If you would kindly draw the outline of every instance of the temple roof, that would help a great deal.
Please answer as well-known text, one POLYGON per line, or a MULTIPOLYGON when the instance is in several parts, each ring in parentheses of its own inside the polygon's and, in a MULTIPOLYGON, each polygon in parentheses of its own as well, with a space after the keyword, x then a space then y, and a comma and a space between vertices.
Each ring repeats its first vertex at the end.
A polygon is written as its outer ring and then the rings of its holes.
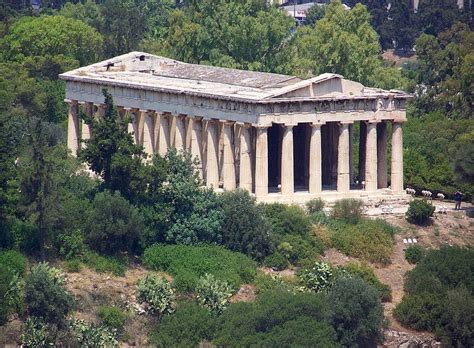
POLYGON ((148 90, 155 90, 172 93, 207 96, 220 99, 239 100, 253 102, 264 102, 294 100, 312 100, 342 98, 372 98, 380 96, 392 96, 398 98, 409 98, 408 94, 395 90, 388 91, 365 87, 359 83, 344 79, 341 75, 333 74, 324 74, 305 80, 293 76, 217 67, 186 63, 141 52, 131 52, 104 61, 70 71, 60 75, 63 80, 118 86, 148 90))

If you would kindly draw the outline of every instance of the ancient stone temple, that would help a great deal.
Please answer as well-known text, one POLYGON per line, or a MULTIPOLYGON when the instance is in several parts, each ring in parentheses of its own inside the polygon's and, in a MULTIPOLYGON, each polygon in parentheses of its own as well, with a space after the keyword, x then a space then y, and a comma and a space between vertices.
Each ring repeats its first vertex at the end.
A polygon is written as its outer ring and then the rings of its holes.
POLYGON ((112 95, 122 118, 128 115, 132 122, 129 126, 136 142, 142 145, 147 153, 164 155, 171 148, 188 151, 200 161, 199 171, 206 185, 218 189, 230 190, 239 187, 253 192, 259 201, 303 202, 318 197, 330 200, 345 198, 403 197, 403 159, 402 124, 406 121, 405 104, 410 95, 397 90, 389 91, 366 87, 335 74, 325 74, 306 80, 291 76, 189 64, 140 52, 134 52, 65 73, 60 76, 66 83, 66 99, 69 104, 68 146, 74 155, 81 145, 81 140, 93 136, 94 130, 78 120, 78 107, 83 108, 86 114, 102 117, 104 98, 101 89, 106 88, 112 95))

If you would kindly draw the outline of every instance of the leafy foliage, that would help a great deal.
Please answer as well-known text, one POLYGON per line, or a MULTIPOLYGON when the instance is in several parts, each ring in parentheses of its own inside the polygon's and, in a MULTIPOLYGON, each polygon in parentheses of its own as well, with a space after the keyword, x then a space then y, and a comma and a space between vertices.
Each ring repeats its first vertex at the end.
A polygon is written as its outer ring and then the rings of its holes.
POLYGON ((87 251, 81 259, 85 264, 99 273, 111 273, 116 276, 124 276, 127 266, 125 259, 119 257, 109 256, 104 256, 99 254, 95 252, 87 251))
POLYGON ((152 274, 148 274, 145 278, 141 279, 137 282, 137 300, 146 304, 148 313, 162 315, 172 313, 175 308, 175 293, 171 284, 163 277, 158 277, 152 274))
POLYGON ((403 298, 401 303, 395 308, 394 315, 403 324, 419 330, 427 330, 432 332, 447 345, 458 346, 470 345, 474 338, 474 331, 472 327, 474 320, 471 309, 474 302, 473 292, 474 288, 473 271, 473 249, 445 246, 438 250, 429 250, 426 255, 406 277, 405 288, 407 294, 403 298))
POLYGON ((93 210, 86 227, 87 241, 90 247, 100 252, 108 254, 114 254, 126 251, 132 252, 138 250, 140 233, 144 227, 142 219, 137 209, 132 206, 129 202, 118 193, 112 194, 106 191, 96 195, 93 204, 93 210))
POLYGON ((28 262, 27 258, 19 252, 14 250, 7 250, 3 251, 0 251, 0 265, 6 266, 8 268, 13 272, 14 272, 20 276, 24 276, 26 273, 28 262))
POLYGON ((274 252, 266 257, 263 262, 265 266, 273 268, 277 270, 282 270, 286 269, 289 265, 289 262, 286 256, 279 252, 274 252))
POLYGON ((360 220, 362 216, 363 208, 364 204, 361 200, 353 199, 343 199, 335 202, 331 212, 331 216, 336 219, 343 221, 350 224, 357 224, 360 220))
POLYGON ((385 264, 390 263, 394 243, 393 240, 396 229, 391 225, 380 219, 375 220, 363 219, 356 225, 348 224, 333 225, 331 233, 331 241, 333 246, 350 256, 356 257, 367 261, 385 264))
POLYGON ((229 304, 230 297, 232 296, 232 288, 224 281, 216 279, 212 274, 206 274, 199 279, 196 289, 196 296, 199 303, 213 312, 218 314, 225 310, 229 304))
POLYGON ((305 204, 309 214, 313 214, 315 213, 322 212, 325 206, 325 201, 324 201, 320 198, 316 198, 318 199, 313 199, 309 201, 305 204))
POLYGON ((177 309, 174 313, 163 318, 157 328, 153 330, 150 340, 151 343, 159 347, 188 347, 197 346, 202 340, 211 340, 214 330, 216 320, 210 311, 194 302, 187 301, 178 303, 177 309))
POLYGON ((247 283, 252 281, 256 272, 256 263, 243 254, 230 251, 220 246, 208 245, 195 246, 181 245, 164 245, 156 244, 146 249, 143 256, 143 264, 150 269, 167 272, 174 277, 174 283, 179 291, 194 291, 199 278, 207 273, 212 275, 217 279, 227 282, 235 289, 239 288, 241 283, 247 283))
POLYGON ((54 344, 54 341, 50 334, 50 328, 40 319, 36 317, 28 317, 25 322, 25 324, 21 336, 21 341, 24 346, 29 347, 44 347, 49 346, 54 344))
POLYGON ((383 313, 383 308, 380 301, 380 297, 377 291, 360 278, 354 278, 352 279, 343 277, 338 279, 331 289, 328 296, 329 305, 331 309, 331 322, 336 331, 340 344, 347 345, 371 346, 381 341, 383 337, 382 332, 382 326, 384 318, 383 313))
POLYGON ((245 190, 235 190, 237 191, 225 192, 220 196, 225 216, 222 226, 222 244, 231 250, 241 252, 257 260, 257 261, 269 254, 272 249, 271 236, 271 227, 265 218, 262 211, 261 206, 257 206, 255 199, 245 190))
POLYGON ((361 262, 350 262, 344 266, 344 270, 348 272, 352 277, 359 277, 378 290, 382 302, 387 302, 391 301, 392 297, 391 290, 388 285, 383 283, 377 278, 372 269, 367 263, 361 262))
POLYGON ((118 330, 122 329, 126 319, 127 319, 128 315, 119 308, 114 306, 102 306, 98 309, 97 313, 103 324, 108 327, 118 330))
POLYGON ((104 326, 100 326, 89 323, 83 320, 76 320, 71 323, 71 328, 74 333, 76 343, 82 347, 86 347, 90 348, 97 347, 114 347, 118 345, 118 343, 115 337, 115 330, 104 326))
POLYGON ((335 330, 327 323, 328 317, 328 307, 322 296, 304 293, 293 294, 286 292, 267 292, 260 295, 254 303, 234 303, 221 315, 213 341, 215 345, 246 346, 254 345, 263 347, 282 346, 312 346, 316 341, 320 347, 339 347, 335 337, 335 330))
POLYGON ((409 263, 414 264, 415 264, 421 261, 424 255, 424 250, 421 246, 417 244, 418 245, 411 245, 405 249, 405 258, 409 263))
POLYGON ((72 309, 74 305, 74 299, 67 291, 64 286, 64 280, 57 269, 49 267, 47 263, 40 263, 31 269, 31 273, 25 278, 25 300, 27 307, 27 311, 29 315, 38 317, 49 323, 61 325, 65 323, 66 316, 72 309))
POLYGON ((338 277, 338 271, 325 262, 316 262, 311 268, 303 269, 298 272, 298 276, 301 282, 305 288, 311 291, 317 292, 327 292, 332 286, 338 277))
POLYGON ((425 200, 412 200, 409 204, 408 209, 406 213, 406 218, 409 222, 420 225, 426 224, 430 219, 433 215, 435 208, 431 203, 425 200))

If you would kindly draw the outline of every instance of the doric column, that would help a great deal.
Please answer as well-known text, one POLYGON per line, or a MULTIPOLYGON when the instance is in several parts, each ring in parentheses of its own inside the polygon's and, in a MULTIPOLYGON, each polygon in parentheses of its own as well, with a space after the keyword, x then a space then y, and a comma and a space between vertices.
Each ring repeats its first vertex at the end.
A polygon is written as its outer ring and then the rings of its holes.
POLYGON ((403 185, 403 142, 402 123, 396 122, 394 121, 392 125, 392 147, 391 170, 391 188, 393 192, 402 193, 404 188, 403 185))
POLYGON ((167 115, 163 113, 160 113, 158 117, 159 127, 158 148, 158 152, 160 156, 164 157, 168 151, 170 144, 170 138, 169 140, 170 135, 169 124, 167 115))
POLYGON ((350 184, 351 186, 354 182, 354 148, 353 129, 353 124, 349 124, 349 178, 350 184))
POLYGON ((367 130, 367 126, 365 121, 361 121, 360 123, 359 121, 360 126, 359 147, 359 183, 366 180, 365 179, 365 173, 366 167, 365 169, 366 159, 366 150, 367 130))
POLYGON ((236 172, 234 155, 233 146, 233 122, 224 122, 223 127, 224 146, 223 155, 223 185, 224 189, 228 190, 232 190, 236 188, 236 172))
POLYGON ((246 124, 240 125, 240 155, 239 178, 239 187, 247 190, 252 193, 252 146, 250 130, 250 125, 246 124))
MULTIPOLYGON (((91 126, 83 121, 82 122, 81 140, 82 140, 81 145, 82 149, 85 145, 84 141, 89 140, 91 136, 91 126)), ((84 106, 84 111, 87 116, 92 117, 93 113, 93 103, 89 102, 86 102, 84 106)))
POLYGON ((145 153, 151 157, 154 153, 154 127, 153 112, 149 112, 145 111, 141 113, 141 117, 143 120, 143 145, 145 153))
POLYGON ((256 135, 255 164, 255 194, 258 199, 264 197, 268 195, 268 139, 267 132, 269 125, 256 125, 256 135))
POLYGON ((191 153, 192 137, 193 130, 194 118, 193 116, 188 115, 185 120, 185 129, 186 127, 185 136, 185 146, 184 146, 186 150, 187 151, 191 153))
POLYGON ((294 124, 283 124, 284 129, 283 134, 281 152, 281 191, 282 195, 294 195, 294 165, 293 134, 293 130, 294 124))
POLYGON ((309 192, 312 194, 319 194, 322 190, 322 156, 321 131, 321 127, 323 123, 312 123, 311 126, 310 151, 309 158, 309 192))
POLYGON ((186 141, 185 124, 184 125, 185 120, 184 116, 180 115, 178 115, 173 117, 175 121, 175 130, 174 143, 174 147, 178 150, 184 150, 186 141))
POLYGON ((130 115, 130 122, 128 125, 128 132, 133 135, 134 143, 136 144, 140 144, 140 115, 140 111, 136 109, 132 109, 128 114, 130 115))
POLYGON ((78 105, 77 101, 73 100, 68 100, 68 128, 67 147, 71 152, 73 156, 77 156, 77 152, 79 147, 79 141, 80 137, 79 128, 78 109, 78 105))
POLYGON ((218 149, 218 130, 217 128, 218 124, 214 120, 204 119, 205 125, 206 149, 206 185, 213 188, 217 189, 219 184, 219 178, 218 149))
POLYGON ((378 188, 387 188, 387 129, 387 125, 385 121, 383 121, 377 125, 377 172, 378 188))
POLYGON ((365 189, 368 191, 376 191, 377 189, 377 132, 377 122, 372 121, 367 123, 366 152, 366 158, 365 165, 366 169, 365 174, 365 183, 366 181, 365 189))
POLYGON ((200 118, 194 117, 189 117, 188 129, 190 136, 190 144, 188 150, 190 152, 193 159, 197 158, 199 162, 198 167, 199 174, 200 178, 203 178, 203 166, 202 143, 202 122, 200 118))
POLYGON ((348 192, 350 189, 349 159, 349 142, 349 125, 353 121, 349 122, 341 122, 339 129, 338 146, 338 152, 337 191, 340 192, 348 192))
POLYGON ((153 130, 153 153, 156 154, 158 153, 159 143, 160 120, 160 115, 158 112, 154 111, 150 113, 150 117, 152 118, 153 130))

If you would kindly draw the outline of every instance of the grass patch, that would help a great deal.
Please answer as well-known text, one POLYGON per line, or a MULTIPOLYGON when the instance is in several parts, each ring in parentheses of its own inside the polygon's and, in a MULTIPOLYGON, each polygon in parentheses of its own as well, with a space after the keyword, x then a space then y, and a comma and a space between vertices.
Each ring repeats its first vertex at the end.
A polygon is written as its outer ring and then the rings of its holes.
POLYGON ((127 261, 123 258, 108 256, 103 256, 91 251, 87 251, 83 256, 82 261, 89 267, 99 273, 111 273, 116 276, 124 276, 125 272, 127 268, 127 261))
POLYGON ((341 224, 331 231, 331 241, 333 246, 348 255, 362 259, 366 261, 384 264, 389 264, 391 261, 391 256, 393 249, 394 235, 397 230, 395 227, 380 219, 373 220, 367 219, 362 219, 356 224, 341 224))
POLYGON ((220 246, 212 245, 202 245, 198 246, 182 245, 169 245, 155 244, 145 250, 143 257, 143 262, 146 267, 153 270, 166 272, 170 274, 174 277, 174 283, 177 289, 181 291, 189 292, 194 290, 199 278, 205 274, 212 274, 215 278, 228 282, 234 289, 238 289, 241 283, 249 283, 254 279, 256 272, 256 263, 246 256, 240 253, 230 251, 220 246))
POLYGON ((98 309, 97 313, 103 324, 108 327, 116 329, 120 331, 122 330, 126 319, 128 318, 128 314, 117 307, 113 306, 102 306, 98 309))
POLYGON ((77 273, 81 271, 83 265, 80 259, 78 258, 74 258, 69 260, 64 261, 64 266, 67 271, 71 273, 77 273))

